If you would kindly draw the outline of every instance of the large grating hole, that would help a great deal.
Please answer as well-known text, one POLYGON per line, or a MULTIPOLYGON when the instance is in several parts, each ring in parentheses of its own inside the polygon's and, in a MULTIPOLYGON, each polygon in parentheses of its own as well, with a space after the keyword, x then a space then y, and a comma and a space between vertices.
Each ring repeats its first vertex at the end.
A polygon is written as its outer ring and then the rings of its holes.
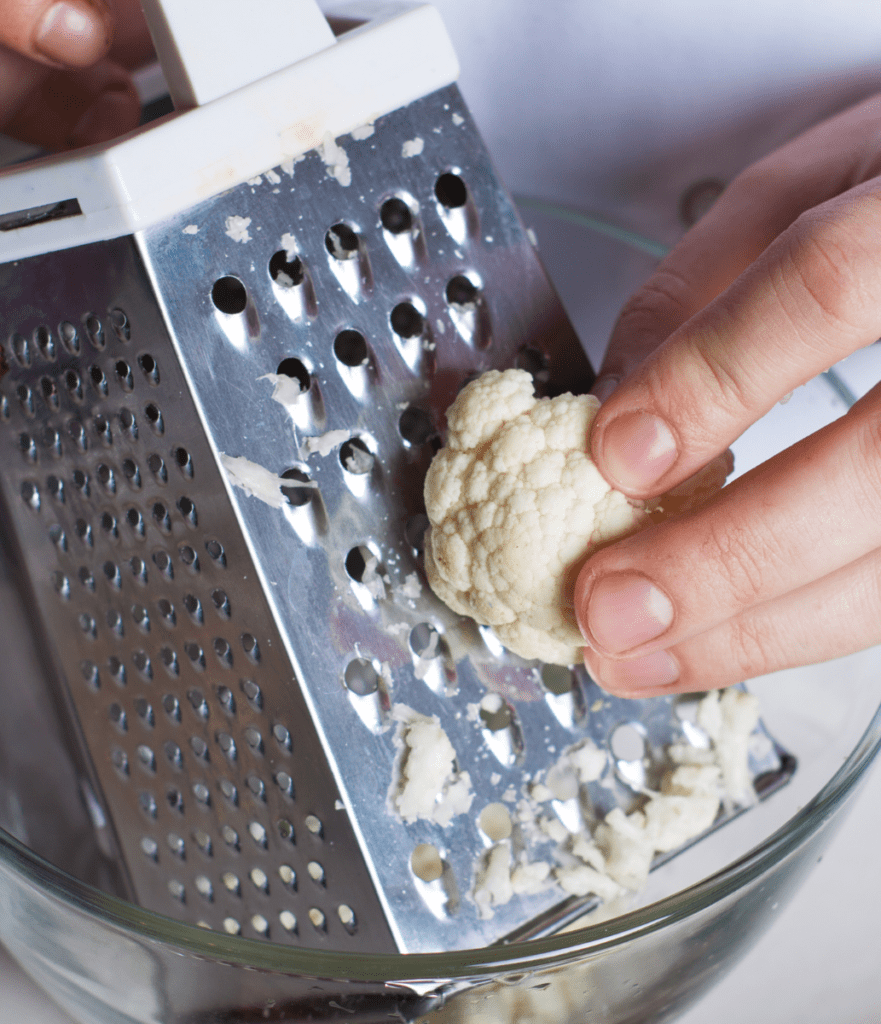
POLYGON ((285 471, 281 474, 283 479, 295 482, 280 488, 281 492, 286 498, 289 504, 295 507, 302 507, 310 503, 313 495, 314 487, 310 478, 303 470, 292 468, 285 471))
POLYGON ((350 260, 356 257, 359 249, 359 236, 353 227, 343 222, 337 222, 327 232, 325 238, 326 247, 331 256, 340 261, 350 260))
POLYGON ((83 321, 86 332, 92 347, 99 351, 104 349, 106 345, 106 338, 103 326, 99 318, 93 314, 88 314, 83 321))
POLYGON ((343 443, 339 450, 339 460, 344 470, 354 475, 365 475, 370 473, 374 464, 374 456, 362 439, 353 437, 343 443))
POLYGON ((459 175, 452 172, 446 172, 437 179, 434 190, 437 199, 446 209, 453 209, 465 207, 468 197, 468 190, 464 181, 459 175))
POLYGON ((370 661, 362 658, 356 658, 349 662, 344 671, 344 681, 346 686, 350 691, 358 696, 366 696, 378 691, 380 684, 380 676, 370 661))
POLYGON ((415 406, 408 406, 399 417, 398 426, 401 437, 409 445, 415 447, 425 444, 434 432, 430 416, 425 410, 415 406))
POLYGON ((383 202, 380 209, 380 219, 383 227, 392 234, 401 234, 412 230, 414 223, 413 212, 407 202, 396 195, 383 202))
POLYGON ((110 313, 110 323, 119 340, 125 343, 129 341, 131 337, 131 325, 127 315, 121 308, 114 308, 110 313))
POLYGON ((563 696, 572 692, 573 678, 572 670, 568 667, 560 665, 544 664, 541 670, 541 681, 546 690, 557 696, 563 696))
POLYGON ((278 366, 276 373, 280 376, 286 376, 298 382, 302 394, 308 391, 311 385, 311 376, 307 368, 302 361, 294 357, 288 357, 281 361, 278 366))
POLYGON ((369 349, 366 339, 362 333, 353 329, 345 329, 336 336, 333 347, 336 358, 346 366, 353 367, 364 365, 368 361, 369 349))
POLYGON ((143 353, 138 356, 138 364, 144 376, 148 383, 154 386, 158 385, 160 382, 159 368, 155 359, 150 353, 143 353))
POLYGON ((473 306, 477 302, 480 293, 477 285, 464 275, 457 275, 450 279, 446 285, 445 294, 447 302, 451 305, 463 307, 473 306))
POLYGON ((225 276, 215 281, 211 293, 211 298, 214 305, 220 312, 229 315, 236 315, 242 313, 247 305, 247 291, 241 280, 233 276, 225 276))
POLYGON ((305 269, 300 257, 295 255, 289 259, 288 254, 284 249, 273 254, 269 262, 269 272, 272 279, 282 288, 291 288, 301 285, 305 278, 305 269))
POLYGON ((390 322, 393 330, 400 338, 409 339, 421 336, 425 329, 425 318, 412 302, 404 301, 394 307, 390 315, 390 322))

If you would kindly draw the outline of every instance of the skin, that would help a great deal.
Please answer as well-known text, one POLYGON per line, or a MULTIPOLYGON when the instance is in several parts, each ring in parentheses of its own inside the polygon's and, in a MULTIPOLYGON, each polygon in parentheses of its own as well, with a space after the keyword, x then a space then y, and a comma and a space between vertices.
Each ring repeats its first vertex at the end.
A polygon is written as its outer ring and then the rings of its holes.
POLYGON ((150 60, 153 48, 137 0, 68 0, 53 7, 53 0, 0 0, 0 130, 10 136, 55 152, 107 141, 136 127, 140 119, 140 103, 130 72, 150 60))
MULTIPOLYGON (((723 451, 747 428, 792 390, 881 334, 881 99, 876 96, 808 132, 742 173, 621 311, 597 384, 604 401, 592 433, 592 454, 607 480, 635 498, 663 493, 723 451)), ((638 697, 724 686, 778 669, 818 662, 866 648, 881 638, 881 384, 837 421, 734 482, 699 510, 617 543, 587 560, 574 593, 577 619, 586 639, 585 664, 600 684, 618 695, 638 697)))

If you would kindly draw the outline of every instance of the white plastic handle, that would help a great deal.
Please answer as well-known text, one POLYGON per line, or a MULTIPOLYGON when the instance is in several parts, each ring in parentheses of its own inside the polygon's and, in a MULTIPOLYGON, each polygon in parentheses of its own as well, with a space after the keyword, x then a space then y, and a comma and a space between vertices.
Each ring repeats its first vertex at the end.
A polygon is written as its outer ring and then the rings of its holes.
POLYGON ((335 44, 334 35, 315 0, 140 0, 175 108, 179 111, 203 105, 335 44))

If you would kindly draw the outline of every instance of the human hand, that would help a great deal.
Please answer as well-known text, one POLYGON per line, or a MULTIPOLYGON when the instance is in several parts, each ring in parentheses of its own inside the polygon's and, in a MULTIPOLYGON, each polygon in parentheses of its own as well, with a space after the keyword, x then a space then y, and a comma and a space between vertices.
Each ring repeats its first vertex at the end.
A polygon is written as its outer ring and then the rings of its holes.
POLYGON ((153 49, 137 0, 0 0, 0 132, 50 150, 64 150, 106 141, 137 126, 140 119, 140 102, 129 72, 149 60, 153 49))
MULTIPOLYGON (((669 255, 646 285, 627 303, 616 325, 598 381, 599 396, 608 395, 593 427, 591 452, 605 478, 633 498, 665 493, 722 452, 750 425, 799 385, 881 335, 881 97, 875 97, 807 133, 742 173, 669 255)), ((575 613, 587 641, 585 665, 607 690, 633 697, 720 687, 785 667, 814 663, 862 649, 881 640, 881 384, 838 420, 730 484, 701 508, 622 540, 590 557, 580 572, 575 592, 575 613)))

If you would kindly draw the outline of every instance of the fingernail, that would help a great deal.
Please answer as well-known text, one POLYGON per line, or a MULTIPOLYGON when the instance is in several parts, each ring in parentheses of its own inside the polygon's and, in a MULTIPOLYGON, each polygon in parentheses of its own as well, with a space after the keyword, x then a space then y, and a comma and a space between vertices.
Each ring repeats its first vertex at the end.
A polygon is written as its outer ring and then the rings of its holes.
POLYGON ((656 638, 668 629, 674 618, 674 607, 665 593, 643 576, 630 572, 607 575, 595 583, 588 599, 586 623, 594 641, 607 653, 620 654, 656 638))
POLYGON ((127 89, 111 88, 100 94, 92 105, 86 110, 73 130, 68 140, 69 147, 74 148, 106 142, 133 128, 137 123, 139 109, 135 109, 136 101, 127 89))
POLYGON ((607 400, 616 389, 621 381, 621 377, 617 375, 604 375, 596 380, 590 392, 599 400, 601 404, 607 400))
POLYGON ((630 412, 622 415, 612 421, 606 428, 602 437, 602 468, 610 481, 620 489, 637 494, 648 493, 651 487, 675 462, 677 455, 675 438, 666 423, 655 415, 642 412, 630 412))
POLYGON ((110 41, 109 25, 107 15, 99 8, 84 0, 60 0, 48 9, 38 26, 33 41, 35 48, 50 60, 65 66, 85 67, 94 63, 105 53, 110 41))
POLYGON ((666 651, 661 650, 633 660, 616 662, 610 667, 608 685, 612 688, 629 692, 640 691, 648 691, 671 685, 678 681, 680 674, 679 667, 674 658, 666 651))

